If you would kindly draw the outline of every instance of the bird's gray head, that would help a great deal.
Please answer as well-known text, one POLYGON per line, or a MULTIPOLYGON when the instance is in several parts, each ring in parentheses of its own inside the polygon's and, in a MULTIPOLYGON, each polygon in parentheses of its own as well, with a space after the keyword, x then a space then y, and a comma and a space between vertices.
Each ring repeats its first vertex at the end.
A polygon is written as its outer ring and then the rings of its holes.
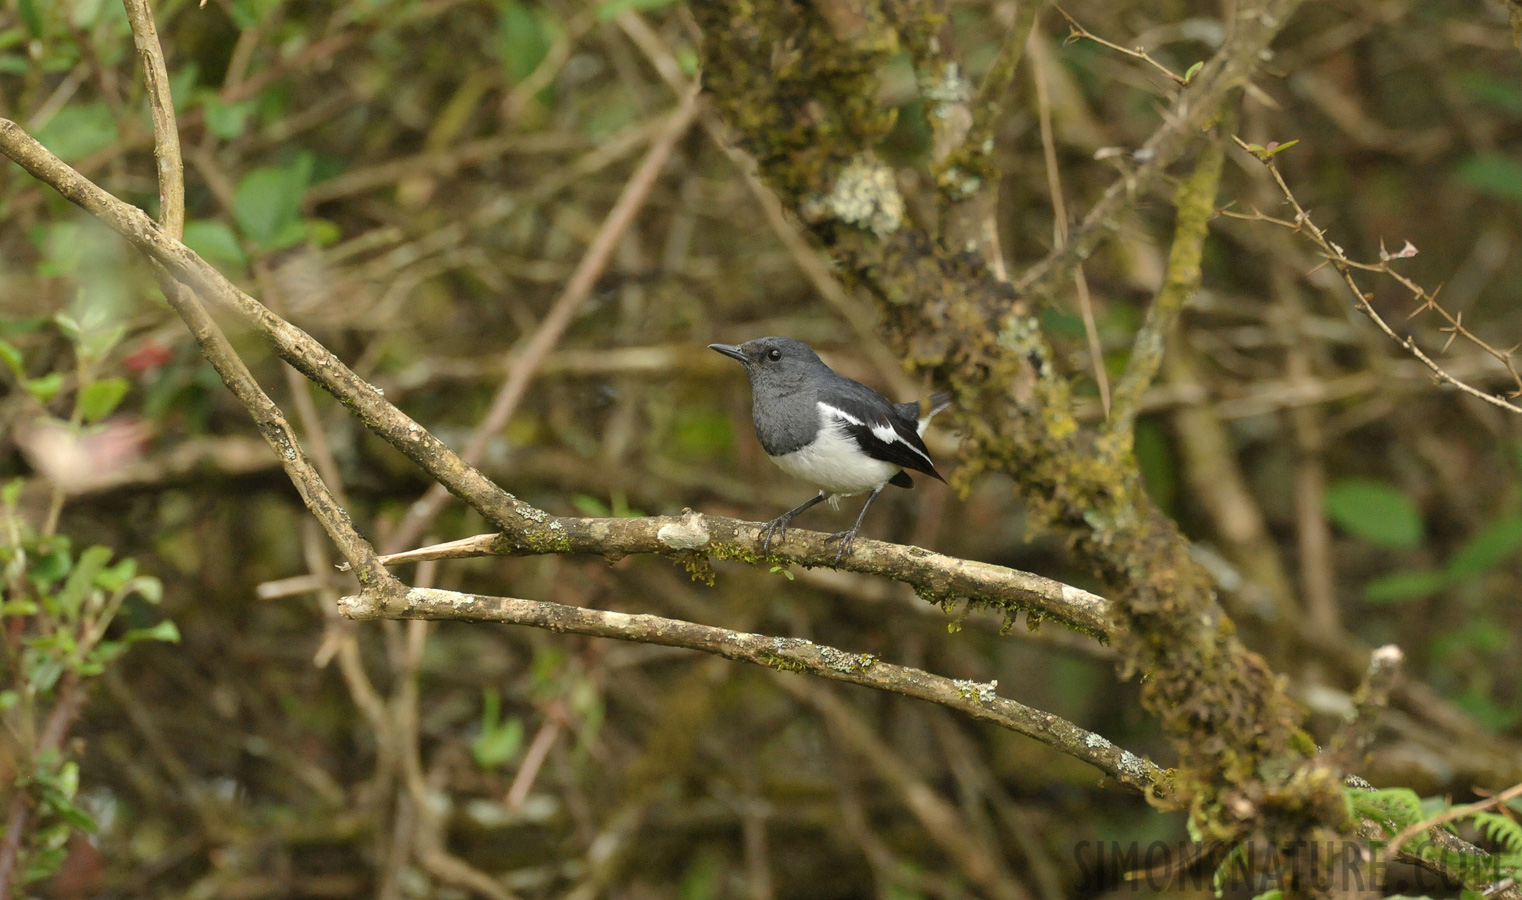
POLYGON ((829 369, 809 346, 801 341, 784 337, 762 337, 739 345, 711 344, 709 348, 740 361, 753 387, 760 395, 775 392, 795 392, 808 383, 811 375, 829 369))

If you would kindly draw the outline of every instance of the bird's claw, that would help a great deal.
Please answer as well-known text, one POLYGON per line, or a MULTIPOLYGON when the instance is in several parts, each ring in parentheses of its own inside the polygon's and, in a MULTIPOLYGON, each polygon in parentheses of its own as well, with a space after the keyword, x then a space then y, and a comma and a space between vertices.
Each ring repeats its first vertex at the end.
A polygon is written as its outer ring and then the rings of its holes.
POLYGON ((834 559, 834 565, 838 566, 846 554, 850 552, 854 545, 854 541, 857 535, 857 530, 853 529, 846 531, 838 532, 827 535, 825 539, 826 543, 838 540, 840 544, 834 559))
POLYGON ((758 534, 762 541, 762 552, 764 556, 769 553, 773 539, 785 539, 790 517, 785 515, 769 522, 761 528, 758 534))

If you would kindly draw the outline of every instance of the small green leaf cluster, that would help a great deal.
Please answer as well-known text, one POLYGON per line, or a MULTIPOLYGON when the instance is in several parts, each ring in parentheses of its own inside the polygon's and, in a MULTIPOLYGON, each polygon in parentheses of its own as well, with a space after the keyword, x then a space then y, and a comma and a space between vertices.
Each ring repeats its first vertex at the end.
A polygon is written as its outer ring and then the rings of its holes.
POLYGON ((110 628, 131 597, 150 605, 160 603, 163 588, 157 578, 139 574, 134 559, 112 560, 112 550, 94 545, 76 553, 69 537, 36 533, 24 520, 18 508, 23 481, 17 479, 0 490, 0 567, 4 588, 0 596, 0 650, 9 682, 0 691, 0 712, 6 727, 0 739, 18 771, 10 803, 23 802, 32 819, 25 836, 23 878, 31 882, 48 876, 61 865, 72 829, 94 830, 94 819, 75 802, 80 777, 76 762, 69 758, 58 729, 47 725, 76 702, 88 680, 99 676, 134 643, 150 640, 178 642, 179 634, 172 621, 114 630, 110 628))

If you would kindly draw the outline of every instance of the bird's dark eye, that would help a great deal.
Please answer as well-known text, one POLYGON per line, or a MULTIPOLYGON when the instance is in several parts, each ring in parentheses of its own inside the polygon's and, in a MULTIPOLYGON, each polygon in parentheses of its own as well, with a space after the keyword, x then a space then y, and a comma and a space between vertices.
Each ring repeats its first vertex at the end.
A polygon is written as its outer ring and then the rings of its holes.
POLYGON ((768 351, 767 358, 771 361, 777 361, 781 359, 782 355, 781 351, 775 348, 768 351))

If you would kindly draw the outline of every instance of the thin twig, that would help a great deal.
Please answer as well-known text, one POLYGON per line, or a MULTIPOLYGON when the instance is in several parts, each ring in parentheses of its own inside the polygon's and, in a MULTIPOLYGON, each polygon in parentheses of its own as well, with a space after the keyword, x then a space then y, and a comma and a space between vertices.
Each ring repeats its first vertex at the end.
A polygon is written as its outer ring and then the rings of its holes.
POLYGON ((1478 389, 1450 374, 1419 347, 1412 337, 1399 335, 1371 305, 1372 295, 1365 293, 1352 275, 1355 270, 1370 271, 1387 275, 1409 290, 1421 304, 1412 315, 1428 311, 1438 312, 1449 325, 1441 329, 1453 338, 1461 336, 1504 365, 1516 385, 1510 396, 1522 396, 1522 375, 1514 364, 1513 350, 1500 351, 1475 335, 1462 322, 1462 314, 1452 315, 1437 302, 1437 291, 1430 292, 1392 269, 1391 261, 1416 254, 1415 248, 1409 245, 1393 254, 1382 252, 1379 264, 1356 262, 1348 258, 1340 246, 1330 241, 1298 201, 1284 179, 1273 159, 1273 152, 1254 147, 1234 136, 1238 145, 1259 159, 1265 166, 1295 214, 1292 220, 1280 219, 1257 212, 1251 214, 1224 212, 1232 217, 1279 225, 1306 236, 1317 248, 1325 260, 1333 266, 1353 293, 1356 308, 1368 317, 1388 337, 1425 365, 1439 380, 1490 404, 1514 413, 1522 414, 1522 407, 1504 398, 1478 389))
MULTIPOLYGON (((1046 174, 1053 212, 1053 228, 1054 246, 1059 250, 1067 244, 1069 227, 1063 188, 1056 152, 1049 93, 1045 69, 1048 59, 1043 52, 1032 52, 1030 56, 1037 97, 1038 117, 1046 174)), ((1073 277, 1095 381, 1098 386, 1102 407, 1107 417, 1111 410, 1111 392, 1091 296, 1081 262, 1073 268, 1073 277)), ((1033 32, 1028 37, 1036 51, 1035 43, 1042 37, 1033 32)))
POLYGON ((1450 808, 1425 820, 1410 825, 1395 836, 1382 850, 1380 856, 1380 866, 1386 865, 1399 852, 1407 841, 1428 830, 1452 821, 1493 808, 1508 801, 1514 797, 1522 796, 1522 784, 1517 784, 1482 801, 1450 808))
MULTIPOLYGON (((527 344, 514 355, 507 377, 459 457, 471 466, 480 462, 491 439, 500 432, 520 404, 540 364, 559 341, 590 294, 622 238, 639 213, 677 143, 691 125, 698 111, 698 92, 690 90, 677 110, 673 112, 618 198, 572 276, 527 344)), ((449 497, 449 489, 437 483, 412 505, 389 545, 397 550, 415 543, 437 515, 449 497)))
POLYGON ((1370 656, 1368 670, 1355 698, 1354 714, 1334 736, 1328 747, 1327 755, 1341 771, 1348 771, 1358 766, 1375 736, 1380 718, 1388 706, 1391 692, 1399 675, 1404 656, 1400 648, 1392 644, 1379 647, 1370 656))
POLYGON ((1230 93, 1245 83, 1261 62, 1263 52, 1288 21, 1302 0, 1269 0, 1251 9, 1240 9, 1229 27, 1228 36, 1217 53, 1194 74, 1164 116, 1162 125, 1129 157, 1137 166, 1113 182, 1070 235, 1069 243, 1028 268, 1015 285, 1020 292, 1038 299, 1048 299, 1069 278, 1072 270, 1091 254, 1108 232, 1114 228, 1120 213, 1149 191, 1199 134, 1203 125, 1214 116, 1230 93))
POLYGON ((1141 48, 1127 48, 1101 38, 1089 31, 1060 6, 1054 3, 1053 8, 1066 19, 1070 27, 1070 34, 1064 43, 1069 43, 1079 40, 1088 40, 1125 55, 1145 62, 1180 86, 1187 84, 1189 79, 1172 71, 1141 48))

